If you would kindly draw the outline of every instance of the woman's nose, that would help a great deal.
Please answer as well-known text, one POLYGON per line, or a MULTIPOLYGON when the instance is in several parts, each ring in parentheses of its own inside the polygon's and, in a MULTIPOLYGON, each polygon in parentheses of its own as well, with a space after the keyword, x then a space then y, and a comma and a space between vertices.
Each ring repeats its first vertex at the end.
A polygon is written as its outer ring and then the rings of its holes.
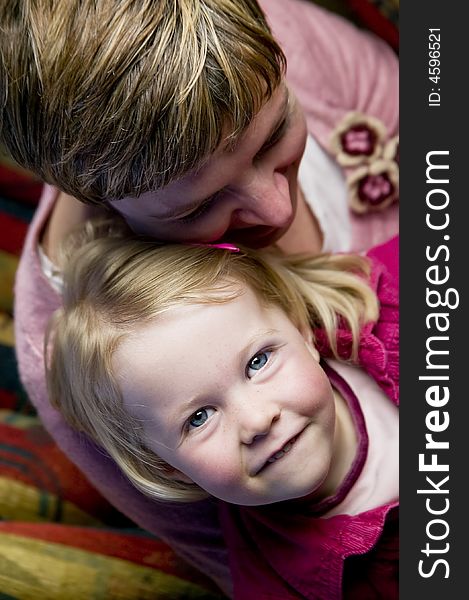
POLYGON ((237 191, 239 202, 233 210, 230 229, 261 225, 276 228, 282 228, 290 224, 293 211, 288 179, 284 173, 277 171, 259 170, 253 174, 248 175, 241 181, 237 191))

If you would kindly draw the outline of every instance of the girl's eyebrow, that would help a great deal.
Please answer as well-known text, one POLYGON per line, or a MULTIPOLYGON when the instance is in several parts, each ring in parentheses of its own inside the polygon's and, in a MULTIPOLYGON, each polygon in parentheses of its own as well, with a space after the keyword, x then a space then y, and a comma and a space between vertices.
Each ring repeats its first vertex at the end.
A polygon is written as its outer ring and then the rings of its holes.
POLYGON ((247 355, 250 359, 249 355, 253 352, 255 347, 262 342, 267 338, 271 337, 279 333, 278 329, 270 328, 269 329, 261 330, 257 332, 253 335, 249 341, 239 353, 239 361, 243 361, 247 355))
MULTIPOLYGON (((278 330, 274 328, 258 330, 240 350, 233 355, 232 365, 236 368, 244 363, 246 359, 250 359, 254 353, 263 349, 261 348, 257 348, 259 344, 263 344, 266 339, 279 334, 278 330)), ((205 392, 201 393, 196 392, 190 398, 179 406, 174 412, 184 414, 210 403, 210 401, 205 392)))

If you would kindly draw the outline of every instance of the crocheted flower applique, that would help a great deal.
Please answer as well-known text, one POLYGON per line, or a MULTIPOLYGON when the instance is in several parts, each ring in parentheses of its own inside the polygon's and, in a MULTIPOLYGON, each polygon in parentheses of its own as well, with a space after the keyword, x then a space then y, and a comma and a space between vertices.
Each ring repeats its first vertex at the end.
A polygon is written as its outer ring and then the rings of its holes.
POLYGON ((399 140, 397 136, 386 142, 387 132, 386 128, 382 122, 376 118, 357 112, 351 112, 346 115, 333 132, 330 142, 331 149, 339 164, 349 171, 353 169, 347 178, 350 206, 357 214, 363 214, 367 212, 382 210, 399 200, 399 140))
POLYGON ((399 198, 399 169, 395 161, 379 159, 369 165, 365 165, 356 169, 347 179, 347 183, 350 191, 349 200, 351 207, 356 213, 361 214, 374 210, 382 210, 389 206, 399 198))

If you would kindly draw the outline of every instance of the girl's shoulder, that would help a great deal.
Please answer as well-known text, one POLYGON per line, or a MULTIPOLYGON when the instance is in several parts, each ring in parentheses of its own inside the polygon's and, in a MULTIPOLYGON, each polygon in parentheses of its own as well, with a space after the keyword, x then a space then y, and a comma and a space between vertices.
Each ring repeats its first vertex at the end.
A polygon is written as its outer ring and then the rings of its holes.
POLYGON ((373 268, 371 281, 380 302, 380 314, 377 322, 364 327, 360 342, 360 363, 370 375, 374 377, 382 388, 395 403, 399 405, 399 236, 395 236, 387 242, 371 249, 367 255, 372 261, 373 268))
POLYGON ((391 278, 398 291, 399 285, 399 235, 397 235, 386 242, 372 248, 367 252, 367 256, 373 261, 374 270, 380 270, 384 267, 388 275, 389 280, 391 278))
MULTIPOLYGON (((378 384, 395 404, 399 404, 399 289, 398 285, 399 249, 399 237, 397 236, 385 243, 371 249, 367 254, 372 263, 370 285, 378 296, 380 308, 378 321, 365 324, 360 333, 358 353, 358 363, 378 384)), ((346 360, 350 355, 352 343, 352 335, 349 329, 341 326, 337 331, 337 345, 338 355, 346 360)), ((331 356, 331 351, 324 330, 319 329, 314 332, 318 349, 321 355, 327 358, 331 356)))

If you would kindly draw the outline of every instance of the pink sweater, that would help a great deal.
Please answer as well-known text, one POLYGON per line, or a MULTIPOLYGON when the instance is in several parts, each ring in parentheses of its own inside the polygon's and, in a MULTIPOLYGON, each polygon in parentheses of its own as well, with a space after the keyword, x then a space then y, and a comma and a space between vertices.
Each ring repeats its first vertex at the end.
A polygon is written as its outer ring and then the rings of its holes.
MULTIPOLYGON (((46 325, 52 313, 60 305, 60 298, 43 275, 38 259, 37 246, 40 233, 55 201, 56 190, 46 186, 41 202, 30 228, 17 273, 15 315, 17 357, 22 381, 45 426, 61 448, 108 500, 139 525, 169 543, 179 554, 213 579, 230 596, 232 587, 227 554, 220 527, 215 501, 208 500, 191 504, 168 504, 149 500, 129 484, 112 463, 86 439, 69 428, 58 413, 49 404, 46 391, 43 361, 43 338, 46 325)), ((325 149, 329 150, 329 138, 332 131, 349 111, 356 110, 376 116, 384 123, 390 137, 396 133, 398 124, 397 91, 397 62, 394 53, 378 40, 357 30, 347 22, 301 0, 261 0, 274 32, 284 49, 288 60, 288 80, 305 108, 309 131, 325 149)), ((389 237, 397 229, 397 208, 355 219, 354 236, 361 246, 370 246, 389 237)))

